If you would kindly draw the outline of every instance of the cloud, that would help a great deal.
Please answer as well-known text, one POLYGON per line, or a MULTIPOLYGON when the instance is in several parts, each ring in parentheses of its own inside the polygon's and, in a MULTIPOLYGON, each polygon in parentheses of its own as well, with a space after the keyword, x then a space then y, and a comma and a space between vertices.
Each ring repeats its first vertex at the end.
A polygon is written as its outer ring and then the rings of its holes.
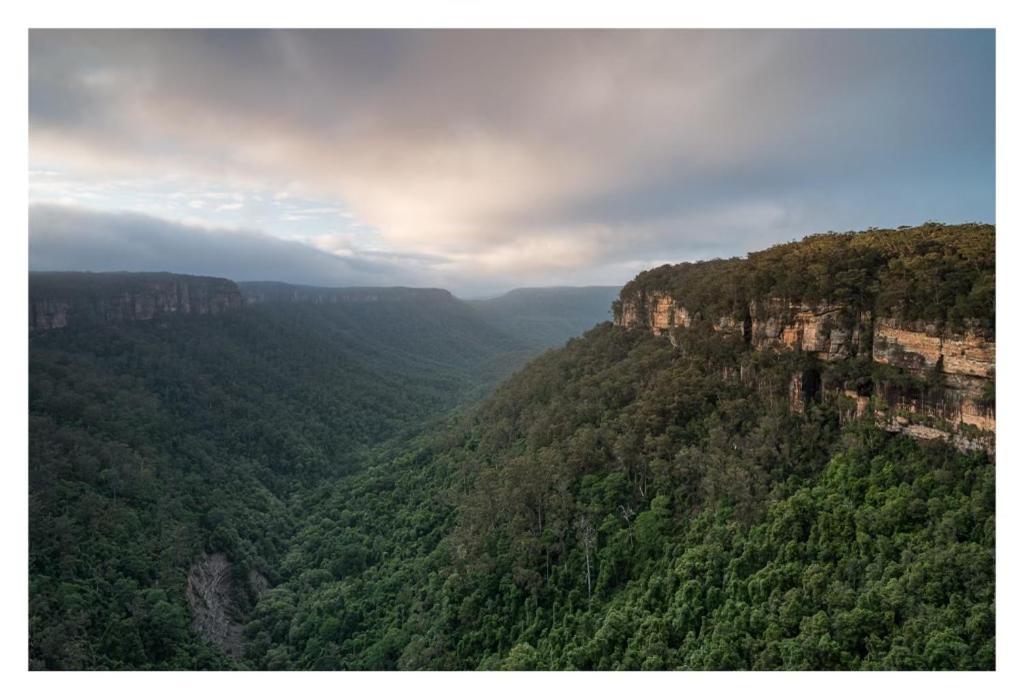
POLYGON ((30 208, 29 265, 34 270, 123 271, 165 271, 228 277, 235 280, 271 280, 332 286, 408 284, 418 282, 416 271, 402 268, 381 256, 372 259, 353 251, 343 257, 292 241, 287 241, 252 231, 210 228, 124 212, 104 212, 74 207, 35 205, 30 208))
MULTIPOLYGON (((734 254, 818 230, 915 223, 926 219, 991 220, 994 214, 994 33, 990 31, 191 31, 95 31, 33 30, 30 39, 30 143, 34 169, 75 173, 84 180, 162 176, 224 182, 237 190, 260 190, 281 207, 292 201, 344 203, 344 211, 375 230, 392 253, 443 258, 423 274, 444 271, 453 287, 486 274, 559 283, 619 270, 624 256, 638 261, 689 258, 699 254, 734 254)), ((283 211, 280 221, 309 224, 332 208, 313 204, 283 211)), ((231 213, 234 203, 206 203, 211 197, 195 198, 203 209, 231 213)))

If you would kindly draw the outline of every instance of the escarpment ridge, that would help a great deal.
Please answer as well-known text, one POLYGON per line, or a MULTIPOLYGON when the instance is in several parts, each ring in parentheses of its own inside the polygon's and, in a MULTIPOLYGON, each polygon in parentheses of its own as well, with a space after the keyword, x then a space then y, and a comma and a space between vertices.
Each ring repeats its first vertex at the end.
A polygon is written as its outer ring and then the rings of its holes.
POLYGON ((452 303, 456 300, 447 290, 435 288, 397 287, 321 287, 305 285, 297 285, 272 281, 268 282, 240 282, 238 285, 247 304, 305 302, 322 304, 345 303, 402 302, 452 303))
MULTIPOLYGON (((679 335, 700 326, 739 337, 753 350, 803 353, 807 366, 793 376, 790 395, 793 409, 828 395, 849 399, 856 415, 871 410, 887 427, 921 437, 945 437, 975 443, 978 434, 995 432, 995 392, 994 227, 981 225, 951 226, 928 224, 917 228, 815 236, 738 259, 667 266, 643 273, 625 287, 614 307, 615 324, 642 330, 677 341, 679 335)), ((980 439, 990 445, 991 435, 980 439)))
POLYGON ((73 325, 94 325, 130 321, 149 320, 170 315, 214 315, 243 306, 242 296, 234 281, 222 278, 163 273, 32 272, 29 277, 29 327, 31 331, 57 329, 73 325))
POLYGON ((427 288, 385 287, 347 287, 329 288, 273 282, 235 282, 230 279, 159 272, 92 273, 88 272, 31 272, 29 288, 29 331, 60 329, 70 326, 97 325, 136 321, 147 321, 174 315, 213 315, 257 304, 282 303, 303 303, 324 304, 394 302, 398 303, 455 304, 459 302, 446 290, 427 288))

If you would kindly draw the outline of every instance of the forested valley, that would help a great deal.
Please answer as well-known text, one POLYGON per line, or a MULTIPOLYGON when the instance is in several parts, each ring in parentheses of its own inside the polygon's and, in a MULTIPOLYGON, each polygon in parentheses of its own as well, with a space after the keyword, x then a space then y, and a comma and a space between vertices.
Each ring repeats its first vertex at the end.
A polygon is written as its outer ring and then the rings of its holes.
MULTIPOLYGON (((549 313, 531 335, 459 301, 345 303, 262 303, 227 313, 46 330, 30 336, 30 663, 38 669, 513 670, 990 669, 995 667, 995 463, 990 453, 902 435, 824 395, 795 407, 789 396, 792 375, 818 361, 797 350, 762 351, 706 322, 678 329, 670 339, 605 321, 556 349, 541 352, 554 326, 549 313), (196 565, 214 555, 228 564, 223 615, 233 643, 203 630, 190 592, 196 565)), ((740 259, 654 270, 623 291, 644 283, 724 315, 735 311, 742 291, 898 309, 909 318, 994 333, 994 231, 934 227, 818 236, 740 259)))

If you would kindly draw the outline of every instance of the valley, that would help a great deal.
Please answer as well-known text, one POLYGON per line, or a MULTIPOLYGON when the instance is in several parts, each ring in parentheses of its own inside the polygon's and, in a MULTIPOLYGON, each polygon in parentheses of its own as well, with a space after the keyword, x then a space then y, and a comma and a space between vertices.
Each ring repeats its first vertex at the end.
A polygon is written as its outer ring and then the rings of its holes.
POLYGON ((30 650, 33 668, 394 670, 401 669, 986 669, 995 666, 994 228, 929 224, 912 229, 821 235, 739 258, 656 268, 615 290, 542 290, 466 304, 443 290, 364 288, 332 289, 173 276, 32 277, 30 299, 30 650))

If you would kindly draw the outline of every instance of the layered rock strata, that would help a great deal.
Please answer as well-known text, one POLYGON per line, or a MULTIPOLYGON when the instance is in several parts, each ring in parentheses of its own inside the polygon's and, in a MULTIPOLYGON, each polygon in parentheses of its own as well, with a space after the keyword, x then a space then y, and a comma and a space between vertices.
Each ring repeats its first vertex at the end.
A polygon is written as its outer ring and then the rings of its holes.
POLYGON ((51 330, 73 326, 149 320, 172 315, 212 315, 243 307, 242 296, 236 284, 228 279, 162 273, 32 273, 30 277, 29 298, 29 331, 51 330))
MULTIPOLYGON (((995 430, 994 386, 995 372, 995 340, 975 326, 962 333, 943 332, 936 324, 875 317, 869 312, 853 312, 839 305, 808 305, 777 299, 751 303, 742 315, 710 319, 716 331, 741 334, 754 350, 786 350, 806 353, 826 364, 857 358, 896 368, 915 380, 912 386, 882 379, 872 388, 822 385, 820 373, 804 372, 793 376, 789 389, 790 407, 801 411, 807 403, 827 391, 850 400, 856 416, 871 410, 871 395, 879 398, 883 410, 876 410, 877 418, 888 428, 919 437, 954 437, 959 446, 992 445, 991 437, 964 436, 964 425, 992 435, 995 430)), ((691 327, 701 312, 685 308, 666 292, 641 290, 619 300, 614 322, 622 327, 644 329, 658 336, 667 336, 675 343, 675 329, 691 327)))

